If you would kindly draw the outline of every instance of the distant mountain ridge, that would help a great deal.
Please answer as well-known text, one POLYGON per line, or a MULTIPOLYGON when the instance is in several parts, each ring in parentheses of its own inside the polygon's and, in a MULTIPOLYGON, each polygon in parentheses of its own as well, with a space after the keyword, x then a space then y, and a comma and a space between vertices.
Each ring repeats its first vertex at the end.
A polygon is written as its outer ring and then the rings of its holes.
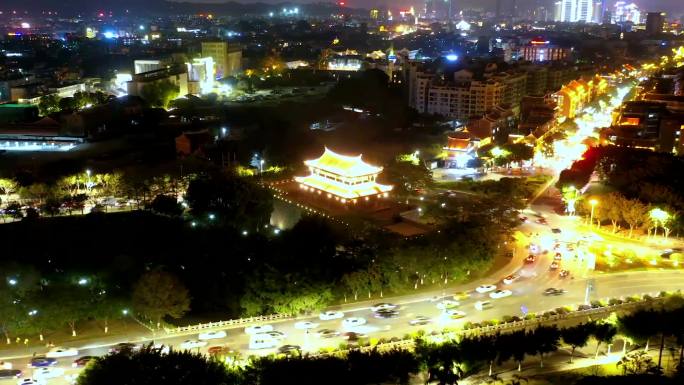
POLYGON ((101 11, 106 12, 112 11, 116 15, 121 15, 126 9, 131 16, 138 15, 142 16, 161 15, 211 13, 222 16, 262 15, 285 8, 299 7, 306 15, 328 15, 339 9, 334 3, 309 3, 301 4, 294 2, 285 2, 277 4, 257 3, 248 4, 232 1, 221 3, 203 3, 173 2, 161 0, 32 0, 4 0, 0 6, 0 10, 28 11, 31 15, 45 11, 56 11, 60 14, 68 16, 79 15, 87 16, 101 11))

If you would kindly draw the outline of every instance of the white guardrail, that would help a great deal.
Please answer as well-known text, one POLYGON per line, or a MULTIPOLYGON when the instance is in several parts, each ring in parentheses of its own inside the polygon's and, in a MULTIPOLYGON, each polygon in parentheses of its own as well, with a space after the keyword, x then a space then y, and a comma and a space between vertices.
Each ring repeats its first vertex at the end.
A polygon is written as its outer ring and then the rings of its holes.
POLYGON ((208 323, 171 328, 164 328, 165 334, 180 334, 200 331, 208 329, 221 328, 227 328, 252 324, 266 322, 288 320, 294 319, 296 317, 280 314, 274 314, 272 315, 261 316, 222 321, 212 322, 208 323))
MULTIPOLYGON (((454 331, 449 333, 466 335, 488 333, 513 329, 517 329, 535 325, 588 315, 614 312, 612 311, 638 306, 656 301, 662 300, 658 293, 647 293, 642 295, 652 295, 652 299, 643 299, 636 301, 582 310, 569 311, 562 314, 544 315, 544 313, 557 311, 553 309, 546 312, 539 312, 535 318, 516 321, 502 322, 492 325, 454 331)), ((167 335, 193 333, 209 329, 238 327, 266 322, 294 320, 298 317, 281 314, 273 314, 262 316, 252 317, 184 326, 173 328, 164 327, 163 330, 167 335)), ((402 340, 379 345, 402 343, 409 340, 402 340)), ((608 302, 609 298, 602 301, 608 302)))

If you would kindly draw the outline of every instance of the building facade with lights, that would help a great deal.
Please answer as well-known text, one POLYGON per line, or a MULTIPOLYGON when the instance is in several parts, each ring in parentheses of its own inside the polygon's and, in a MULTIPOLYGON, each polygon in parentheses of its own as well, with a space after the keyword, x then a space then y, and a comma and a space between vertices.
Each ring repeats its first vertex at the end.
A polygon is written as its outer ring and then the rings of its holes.
POLYGON ((468 162, 474 158, 474 154, 479 144, 479 140, 474 140, 470 133, 466 129, 451 135, 447 139, 447 145, 442 149, 446 152, 445 167, 448 168, 457 168, 462 169, 468 167, 468 162))
POLYGON ((560 47, 551 45, 549 41, 538 39, 536 39, 531 41, 528 45, 522 47, 522 53, 521 55, 524 60, 532 62, 543 62, 562 61, 566 61, 571 58, 572 48, 560 47))
POLYGON ((376 183, 377 176, 384 168, 371 165, 363 161, 361 155, 355 156, 341 155, 326 148, 322 156, 316 159, 308 160, 304 162, 311 173, 307 176, 295 178, 301 189, 344 204, 355 204, 369 201, 374 199, 387 197, 393 186, 376 183))
POLYGON ((201 44, 202 57, 212 59, 215 66, 215 78, 219 79, 237 74, 242 70, 242 48, 237 44, 224 41, 206 41, 201 44))

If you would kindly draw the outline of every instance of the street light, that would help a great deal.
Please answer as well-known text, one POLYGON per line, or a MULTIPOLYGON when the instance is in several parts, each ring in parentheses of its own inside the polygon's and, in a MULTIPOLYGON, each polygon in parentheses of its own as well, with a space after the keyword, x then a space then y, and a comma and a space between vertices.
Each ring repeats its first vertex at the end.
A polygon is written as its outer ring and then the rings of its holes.
POLYGON ((81 278, 78 280, 78 284, 82 286, 87 285, 89 281, 87 278, 81 278))
POLYGON ((593 227, 593 223, 594 209, 598 202, 596 199, 591 199, 589 202, 591 206, 590 221, 590 227, 593 227))
POLYGON ((15 286, 18 282, 17 280, 13 278, 9 278, 8 280, 8 284, 12 286, 15 286))

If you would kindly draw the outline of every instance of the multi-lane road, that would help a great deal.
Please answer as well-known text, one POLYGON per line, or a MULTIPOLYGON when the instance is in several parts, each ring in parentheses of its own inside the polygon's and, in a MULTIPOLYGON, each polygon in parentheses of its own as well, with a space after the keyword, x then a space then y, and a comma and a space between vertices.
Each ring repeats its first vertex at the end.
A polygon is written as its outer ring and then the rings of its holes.
MULTIPOLYGON (((468 321, 475 322, 500 318, 506 315, 522 315, 523 310, 535 313, 553 309, 566 305, 575 305, 585 302, 587 281, 592 281, 593 290, 590 294, 589 299, 618 297, 669 290, 684 289, 684 273, 676 270, 659 270, 621 273, 617 274, 592 274, 567 251, 567 243, 559 242, 559 249, 563 254, 559 269, 550 270, 556 251, 538 254, 534 263, 524 263, 529 252, 526 247, 518 252, 507 266, 490 277, 465 285, 454 287, 449 290, 385 299, 398 307, 398 318, 376 319, 368 306, 349 305, 336 309, 344 312, 344 318, 359 317, 367 320, 366 324, 355 329, 344 329, 341 319, 323 321, 315 317, 272 323, 274 330, 284 333, 284 337, 277 345, 298 345, 303 351, 314 352, 325 347, 336 347, 345 341, 343 335, 328 338, 318 337, 317 330, 328 329, 343 333, 354 330, 373 338, 402 337, 407 334, 422 329, 428 332, 458 325, 468 321), (435 297, 447 296, 466 290, 471 297, 460 300, 459 310, 465 312, 465 317, 455 320, 445 317, 437 306, 439 302, 435 297), (490 284, 513 291, 511 296, 492 300, 487 293, 479 293, 473 289, 482 284, 490 284), (309 332, 296 328, 295 322, 308 321, 318 324, 309 332), (542 291, 550 287, 563 289, 566 293, 556 296, 545 296, 542 291), (487 299, 493 305, 489 310, 475 310, 474 303, 487 299), (429 317, 430 321, 427 325, 416 326, 409 323, 419 316, 429 317), (521 277, 511 284, 504 284, 501 279, 514 272, 521 277), (563 269, 569 270, 570 276, 561 279, 558 272, 563 269)), ((192 349, 205 354, 211 346, 226 346, 245 355, 274 353, 277 349, 249 349, 250 338, 242 328, 226 328, 226 337, 208 341, 207 346, 192 349)), ((75 374, 80 370, 71 367, 74 359, 79 356, 107 354, 110 345, 93 341, 85 346, 72 346, 80 350, 77 357, 59 358, 56 367, 64 369, 64 375, 48 380, 49 384, 69 384, 67 376, 75 374)), ((545 216, 548 225, 537 224, 532 220, 519 228, 524 233, 561 239, 561 235, 552 233, 551 229, 564 224, 564 220, 543 207, 539 206, 532 209, 545 216)), ((197 334, 150 336, 129 341, 138 344, 147 343, 151 341, 178 349, 185 340, 198 338, 197 334)), ((31 377, 33 369, 27 367, 34 351, 28 351, 22 354, 0 359, 24 371, 24 377, 31 377)), ((0 385, 15 384, 18 380, 0 380, 0 385)))

